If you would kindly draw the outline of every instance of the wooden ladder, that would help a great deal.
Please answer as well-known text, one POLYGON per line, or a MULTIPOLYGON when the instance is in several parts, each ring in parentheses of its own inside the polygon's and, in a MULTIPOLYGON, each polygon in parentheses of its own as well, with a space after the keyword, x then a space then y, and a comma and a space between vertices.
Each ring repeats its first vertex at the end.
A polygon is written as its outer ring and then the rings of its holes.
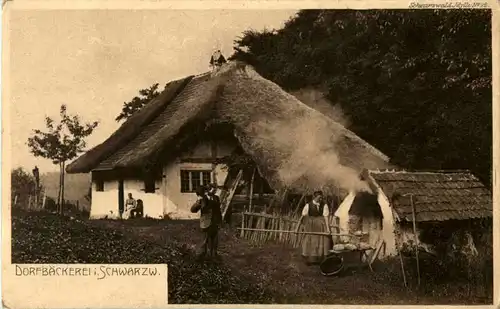
POLYGON ((235 192, 241 180, 243 174, 243 170, 240 170, 237 175, 237 176, 233 182, 232 182, 227 191, 225 189, 221 194, 221 204, 222 216, 224 222, 226 220, 226 216, 230 207, 231 202, 233 198, 235 192))

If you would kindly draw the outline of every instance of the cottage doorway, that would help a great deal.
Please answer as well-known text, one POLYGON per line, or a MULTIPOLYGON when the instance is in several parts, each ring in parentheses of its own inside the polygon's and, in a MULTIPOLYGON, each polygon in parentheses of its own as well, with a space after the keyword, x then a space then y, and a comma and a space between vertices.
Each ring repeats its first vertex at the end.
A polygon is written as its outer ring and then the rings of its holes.
POLYGON ((124 181, 121 179, 120 178, 118 185, 118 191, 119 213, 121 217, 124 211, 124 181))

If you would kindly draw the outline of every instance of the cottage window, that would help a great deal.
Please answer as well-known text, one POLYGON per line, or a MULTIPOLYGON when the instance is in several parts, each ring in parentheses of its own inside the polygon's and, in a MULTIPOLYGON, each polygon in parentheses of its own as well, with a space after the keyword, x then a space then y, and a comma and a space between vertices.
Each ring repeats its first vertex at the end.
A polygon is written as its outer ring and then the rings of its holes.
POLYGON ((201 173, 197 172, 191 172, 191 185, 192 191, 196 191, 202 184, 202 177, 201 173))
POLYGON ((212 172, 209 170, 204 171, 202 170, 181 170, 181 193, 191 193, 195 192, 198 187, 207 184, 211 182, 211 176, 212 172))
POLYGON ((96 191, 99 192, 103 192, 104 190, 104 181, 102 180, 96 180, 96 191))
POLYGON ((202 172, 202 183, 205 185, 211 183, 211 172, 202 172))
POLYGON ((144 188, 145 193, 155 193, 155 181, 152 177, 148 177, 144 182, 145 190, 144 188))

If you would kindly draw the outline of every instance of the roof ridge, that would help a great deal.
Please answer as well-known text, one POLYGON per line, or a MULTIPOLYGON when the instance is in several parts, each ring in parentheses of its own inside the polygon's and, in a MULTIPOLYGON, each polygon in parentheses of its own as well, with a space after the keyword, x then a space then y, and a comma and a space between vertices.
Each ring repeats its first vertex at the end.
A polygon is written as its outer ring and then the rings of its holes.
POLYGON ((206 72, 195 75, 193 75, 193 79, 206 76, 211 74, 211 73, 210 71, 206 71, 206 72))

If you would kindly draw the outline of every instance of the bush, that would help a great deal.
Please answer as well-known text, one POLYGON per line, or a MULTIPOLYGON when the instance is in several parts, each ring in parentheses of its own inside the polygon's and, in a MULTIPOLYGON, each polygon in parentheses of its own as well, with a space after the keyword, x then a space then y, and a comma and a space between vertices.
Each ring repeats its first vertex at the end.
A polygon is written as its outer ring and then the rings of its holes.
MULTIPOLYGON (((17 195, 17 202, 16 206, 19 205, 26 207, 29 205, 29 196, 34 196, 35 194, 36 182, 34 177, 23 169, 20 167, 11 171, 11 201, 13 205, 17 195)), ((43 189, 40 186, 39 190, 43 189)))
POLYGON ((51 197, 48 197, 47 195, 45 202, 45 210, 52 211, 57 211, 57 204, 55 200, 51 197))
MULTIPOLYGON (((493 281, 488 279, 487 274, 492 274, 492 260, 485 259, 469 267, 466 267, 463 260, 451 261, 444 261, 434 256, 431 256, 422 252, 419 257, 420 278, 421 284, 419 288, 417 285, 417 269, 415 255, 404 256, 403 260, 406 278, 408 285, 408 291, 416 293, 422 297, 431 297, 435 299, 455 299, 457 304, 463 303, 478 302, 484 303, 484 299, 492 300, 492 293, 493 281)), ((373 276, 373 280, 382 284, 390 285, 391 289, 396 288, 404 290, 403 278, 400 259, 399 257, 392 257, 380 262, 380 261, 374 266, 376 270, 373 276)))

